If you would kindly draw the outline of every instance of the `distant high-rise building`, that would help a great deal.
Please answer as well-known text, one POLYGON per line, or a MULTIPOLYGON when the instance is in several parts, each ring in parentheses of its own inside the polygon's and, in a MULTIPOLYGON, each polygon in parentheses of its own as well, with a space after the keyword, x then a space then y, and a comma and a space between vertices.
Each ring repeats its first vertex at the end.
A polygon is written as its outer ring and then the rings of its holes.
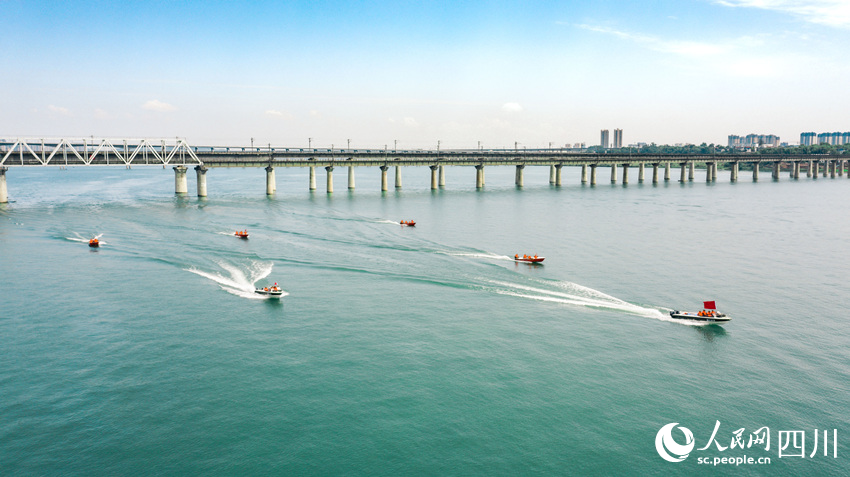
POLYGON ((613 147, 616 148, 621 148, 623 143, 622 138, 623 133, 622 129, 615 129, 614 132, 613 143, 613 147))
POLYGON ((744 137, 733 135, 728 135, 728 147, 742 148, 759 147, 777 147, 780 143, 780 138, 775 135, 766 135, 750 134, 744 137))
POLYGON ((800 138, 800 146, 807 146, 814 145, 817 140, 817 134, 814 132, 804 132, 806 133, 801 133, 800 138))
POLYGON ((606 130, 601 130, 601 135, 600 146, 605 149, 609 148, 609 130, 605 129, 606 130))

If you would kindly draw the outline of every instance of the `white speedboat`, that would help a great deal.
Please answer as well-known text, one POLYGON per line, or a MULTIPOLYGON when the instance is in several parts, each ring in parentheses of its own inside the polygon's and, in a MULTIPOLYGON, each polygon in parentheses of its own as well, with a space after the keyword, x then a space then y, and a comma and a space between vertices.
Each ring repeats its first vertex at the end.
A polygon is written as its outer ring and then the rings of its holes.
POLYGON ((671 318, 709 324, 720 324, 728 322, 732 319, 725 314, 712 310, 697 312, 686 312, 675 310, 670 312, 671 318))
POLYGON ((271 287, 256 288, 255 293, 272 298, 280 298, 283 294, 283 290, 276 284, 271 287))

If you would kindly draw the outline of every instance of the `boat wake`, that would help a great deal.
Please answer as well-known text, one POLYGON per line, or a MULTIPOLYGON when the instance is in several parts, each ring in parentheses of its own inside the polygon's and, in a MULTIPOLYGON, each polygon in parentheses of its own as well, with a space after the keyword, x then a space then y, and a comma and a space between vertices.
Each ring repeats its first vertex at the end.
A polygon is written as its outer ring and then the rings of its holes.
MULTIPOLYGON (((216 282, 221 288, 229 293, 245 298, 263 300, 268 298, 255 293, 255 283, 269 276, 273 267, 273 263, 269 262, 253 262, 244 269, 222 262, 217 263, 223 269, 225 273, 204 271, 193 267, 185 270, 216 282)), ((282 297, 288 295, 284 290, 282 297)))
POLYGON ((594 289, 573 283, 560 281, 554 282, 547 282, 541 281, 532 285, 525 285, 494 280, 484 279, 495 293, 529 299, 603 310, 613 310, 663 321, 680 322, 671 318, 659 308, 645 307, 627 302, 594 289))
POLYGON ((478 258, 482 259, 499 260, 509 261, 513 262, 515 260, 513 258, 505 255, 500 255, 491 253, 459 252, 444 252, 436 252, 443 254, 451 256, 459 257, 478 258))

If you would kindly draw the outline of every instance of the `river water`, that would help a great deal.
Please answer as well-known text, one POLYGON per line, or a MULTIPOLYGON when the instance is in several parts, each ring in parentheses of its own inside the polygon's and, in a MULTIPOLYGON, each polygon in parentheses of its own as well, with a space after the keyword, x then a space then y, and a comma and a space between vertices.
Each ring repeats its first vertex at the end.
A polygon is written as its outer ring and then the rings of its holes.
MULTIPOLYGON (((357 169, 357 190, 346 191, 345 169, 337 168, 335 193, 309 192, 306 169, 277 169, 277 196, 267 199, 262 169, 212 169, 208 174, 209 198, 176 197, 170 168, 12 168, 7 174, 11 202, 0 208, 0 475, 180 474, 387 475, 713 475, 734 466, 739 474, 850 474, 845 441, 850 430, 850 367, 845 299, 850 295, 846 208, 850 182, 846 177, 752 182, 745 175, 735 184, 723 170, 717 182, 663 183, 628 184, 581 186, 578 168, 564 168, 564 187, 548 185, 548 168, 526 168, 524 190, 513 187, 514 168, 487 167, 485 189, 476 192, 474 168, 447 168, 447 188, 431 192, 428 168, 404 168, 404 189, 381 194, 379 169, 357 169), (684 462, 666 462, 656 449, 656 433, 669 422, 691 430, 696 444, 684 462), (669 320, 670 309, 697 310, 709 299, 734 319, 725 326, 693 326, 669 320), (770 458, 770 464, 702 465, 701 458, 770 458), (278 282, 288 295, 276 302, 251 293, 254 287, 278 282), (805 431, 804 452, 788 443, 780 456, 783 431, 805 431), (513 263, 514 253, 546 256, 543 266, 513 263), (770 443, 746 445, 766 425, 770 443), (729 448, 739 428, 745 448, 729 448), (86 241, 100 235, 103 247, 90 250, 86 241), (231 236, 236 229, 248 229, 248 241, 231 236), (415 219, 416 228, 399 227, 401 219, 415 219)), ((676 429, 671 438, 687 445, 684 432, 676 429)))

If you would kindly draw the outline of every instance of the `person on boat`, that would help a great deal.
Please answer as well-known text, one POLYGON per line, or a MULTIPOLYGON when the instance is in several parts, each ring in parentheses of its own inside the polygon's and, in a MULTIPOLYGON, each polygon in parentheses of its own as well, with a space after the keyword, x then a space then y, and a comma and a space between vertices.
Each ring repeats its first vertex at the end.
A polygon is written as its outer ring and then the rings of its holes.
POLYGON ((515 254, 515 259, 518 259, 519 258, 518 254, 515 254))
POLYGON ((534 259, 537 259, 538 257, 535 253, 534 259))

